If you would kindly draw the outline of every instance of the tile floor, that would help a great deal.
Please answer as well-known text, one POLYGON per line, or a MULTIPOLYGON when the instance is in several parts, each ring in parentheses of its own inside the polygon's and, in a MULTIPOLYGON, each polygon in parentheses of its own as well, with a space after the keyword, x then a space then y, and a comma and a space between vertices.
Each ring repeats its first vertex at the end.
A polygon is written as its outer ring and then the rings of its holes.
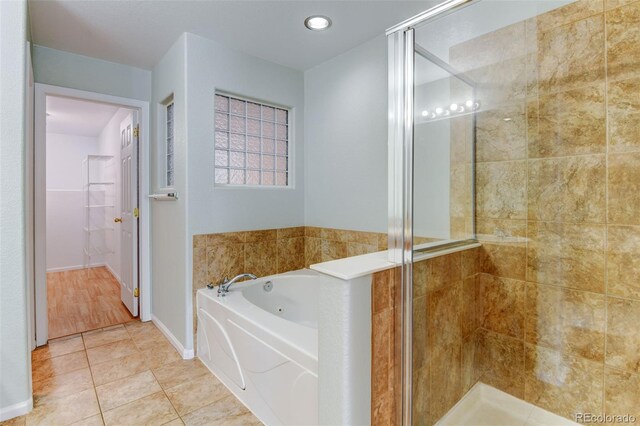
POLYGON ((137 321, 49 341, 48 345, 32 352, 34 410, 27 415, 0 424, 4 425, 146 425, 257 425, 261 424, 197 359, 183 360, 158 329, 151 322, 143 323, 137 321))

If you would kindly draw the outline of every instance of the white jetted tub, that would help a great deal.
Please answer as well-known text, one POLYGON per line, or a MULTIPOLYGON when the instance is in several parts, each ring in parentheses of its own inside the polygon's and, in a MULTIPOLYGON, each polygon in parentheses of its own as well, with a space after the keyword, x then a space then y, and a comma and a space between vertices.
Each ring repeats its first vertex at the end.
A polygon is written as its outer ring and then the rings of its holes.
POLYGON ((318 309, 320 286, 320 273, 310 270, 300 270, 241 283, 234 283, 225 297, 218 297, 217 288, 199 290, 197 296, 198 334, 198 356, 209 369, 266 425, 318 425, 318 309))

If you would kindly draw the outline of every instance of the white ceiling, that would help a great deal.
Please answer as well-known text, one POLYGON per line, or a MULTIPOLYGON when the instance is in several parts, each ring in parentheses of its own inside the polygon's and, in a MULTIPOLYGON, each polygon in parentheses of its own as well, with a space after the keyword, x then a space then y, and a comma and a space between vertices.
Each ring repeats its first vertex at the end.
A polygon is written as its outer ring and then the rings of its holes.
POLYGON ((372 1, 358 0, 336 1, 280 1, 166 0, 130 1, 80 0, 29 0, 30 17, 33 43, 49 47, 151 70, 181 33, 190 32, 217 41, 248 54, 299 70, 308 69, 384 33, 387 28, 428 8, 439 1, 372 1), (334 23, 326 32, 311 32, 303 26, 304 19, 311 14, 328 15, 334 23))
POLYGON ((47 114, 46 129, 48 133, 53 133, 70 134, 90 137, 94 137, 98 136, 118 110, 119 107, 107 104, 83 101, 75 99, 59 97, 48 96, 46 100, 46 110, 47 114))

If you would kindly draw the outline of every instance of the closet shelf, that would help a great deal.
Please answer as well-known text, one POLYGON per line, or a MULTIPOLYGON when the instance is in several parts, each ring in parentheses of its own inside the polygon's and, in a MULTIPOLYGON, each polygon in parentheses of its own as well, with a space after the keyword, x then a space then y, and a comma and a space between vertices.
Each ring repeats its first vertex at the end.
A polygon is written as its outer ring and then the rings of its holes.
POLYGON ((84 251, 85 255, 89 256, 102 255, 112 254, 115 252, 114 251, 104 248, 105 249, 97 248, 92 248, 90 249, 84 248, 84 251))

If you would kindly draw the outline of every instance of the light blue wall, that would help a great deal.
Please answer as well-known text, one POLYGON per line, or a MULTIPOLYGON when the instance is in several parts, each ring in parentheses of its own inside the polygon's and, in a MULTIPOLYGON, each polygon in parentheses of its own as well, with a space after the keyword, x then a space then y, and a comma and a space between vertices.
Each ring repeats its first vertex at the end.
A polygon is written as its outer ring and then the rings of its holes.
POLYGON ((33 45, 33 56, 34 78, 36 82, 58 86, 147 101, 151 100, 151 71, 71 53, 36 45, 33 45))
POLYGON ((0 64, 0 259, 0 421, 12 413, 9 409, 23 403, 23 409, 28 409, 31 403, 30 358, 30 342, 28 326, 28 299, 26 265, 26 248, 25 205, 26 201, 25 178, 26 163, 25 159, 26 139, 26 101, 25 90, 27 82, 26 64, 27 54, 27 5, 25 0, 0 1, 0 50, 2 57, 0 64))
POLYGON ((386 37, 382 35, 341 55, 323 63, 305 72, 305 153, 305 225, 380 232, 387 232, 387 42, 386 37))
POLYGON ((274 228, 304 225, 304 175, 303 170, 304 154, 304 85, 302 72, 281 66, 228 48, 221 44, 193 34, 187 34, 187 82, 188 98, 187 111, 188 129, 189 217, 191 234, 274 228), (214 187, 214 94, 218 90, 293 108, 293 145, 292 143, 294 188, 228 188, 214 187))
POLYGON ((155 192, 161 188, 159 164, 164 164, 164 146, 158 136, 158 115, 161 110, 161 102, 173 92, 174 98, 174 156, 175 190, 179 196, 178 201, 167 202, 151 201, 152 282, 152 314, 165 325, 184 347, 190 349, 193 345, 192 333, 187 331, 191 326, 188 320, 190 313, 189 308, 191 304, 190 258, 191 244, 187 232, 187 205, 189 195, 187 189, 187 160, 186 109, 187 103, 185 66, 186 62, 186 36, 183 34, 153 69, 153 92, 152 109, 151 159, 152 187, 155 192))

